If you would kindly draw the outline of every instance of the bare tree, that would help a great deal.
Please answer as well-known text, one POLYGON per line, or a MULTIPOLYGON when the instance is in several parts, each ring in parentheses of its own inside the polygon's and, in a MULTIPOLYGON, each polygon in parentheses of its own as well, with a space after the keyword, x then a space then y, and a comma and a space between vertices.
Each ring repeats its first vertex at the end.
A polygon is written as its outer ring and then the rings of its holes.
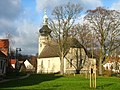
POLYGON ((10 47, 10 52, 12 50, 15 43, 14 39, 12 34, 8 32, 8 34, 7 32, 5 37, 8 39, 9 39, 10 44, 9 49, 10 47))
POLYGON ((59 55, 61 63, 60 70, 61 68, 61 74, 64 74, 64 60, 66 53, 67 53, 69 44, 68 43, 68 38, 71 37, 71 30, 77 17, 77 15, 79 15, 82 9, 83 8, 79 5, 81 4, 74 4, 68 3, 68 4, 60 6, 55 7, 52 14, 54 17, 50 24, 51 28, 53 31, 52 35, 54 39, 56 39, 58 43, 59 49, 59 55))
POLYGON ((87 15, 85 16, 85 20, 87 20, 89 24, 91 30, 93 30, 95 34, 98 41, 98 42, 95 43, 99 43, 99 48, 100 46, 99 50, 100 54, 99 59, 99 74, 102 75, 102 65, 106 59, 106 54, 111 55, 111 54, 114 50, 120 46, 120 12, 113 10, 108 10, 104 8, 100 7, 98 7, 94 10, 89 10, 87 11, 87 15))
POLYGON ((76 36, 81 44, 87 49, 90 49, 93 42, 92 42, 94 38, 94 36, 92 34, 91 30, 89 30, 89 25, 85 23, 81 24, 76 25, 76 27, 77 31, 76 29, 77 33, 76 31, 77 35, 76 36))

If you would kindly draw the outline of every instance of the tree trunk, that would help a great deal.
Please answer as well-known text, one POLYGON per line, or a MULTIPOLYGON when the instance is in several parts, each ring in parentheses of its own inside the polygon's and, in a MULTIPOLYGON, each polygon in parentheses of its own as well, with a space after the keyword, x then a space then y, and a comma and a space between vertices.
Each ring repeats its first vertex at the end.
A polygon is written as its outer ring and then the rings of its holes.
POLYGON ((78 69, 76 69, 76 74, 80 74, 80 70, 78 69))
POLYGON ((62 56, 60 58, 61 63, 60 68, 60 74, 63 75, 64 73, 64 57, 62 52, 62 56))
POLYGON ((102 57, 100 57, 99 64, 99 75, 103 76, 101 75, 103 75, 102 70, 102 57))

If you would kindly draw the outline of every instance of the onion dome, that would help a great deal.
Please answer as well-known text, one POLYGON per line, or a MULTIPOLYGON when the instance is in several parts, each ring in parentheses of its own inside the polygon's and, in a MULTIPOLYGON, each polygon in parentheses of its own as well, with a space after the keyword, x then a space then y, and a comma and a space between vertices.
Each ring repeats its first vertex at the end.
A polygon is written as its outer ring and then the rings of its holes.
POLYGON ((43 26, 39 31, 42 36, 45 36, 50 35, 51 31, 52 31, 48 26, 48 16, 46 14, 46 10, 44 10, 43 22, 43 26))

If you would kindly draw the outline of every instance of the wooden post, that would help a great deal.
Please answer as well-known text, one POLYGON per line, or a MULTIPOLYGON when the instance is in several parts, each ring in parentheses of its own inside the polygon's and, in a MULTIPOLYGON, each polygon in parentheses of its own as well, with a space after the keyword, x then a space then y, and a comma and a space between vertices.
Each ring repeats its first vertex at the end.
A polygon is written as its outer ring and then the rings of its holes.
POLYGON ((74 76, 75 78, 75 74, 74 72, 74 76))
POLYGON ((96 63, 95 59, 92 59, 92 62, 90 64, 90 88, 96 88, 96 63), (94 60, 94 61, 93 62, 93 60, 94 60))
POLYGON ((95 86, 94 84, 95 87, 93 88, 96 88, 96 64, 95 67, 95 86))
POLYGON ((86 66, 85 76, 86 80, 88 78, 88 74, 87 71, 88 73, 87 68, 86 66))
POLYGON ((90 89, 92 86, 91 78, 92 80, 91 75, 91 65, 90 67, 90 89))
POLYGON ((93 87, 96 88, 96 65, 94 65, 94 69, 93 78, 93 87))
POLYGON ((95 84, 94 81, 94 73, 92 73, 92 81, 93 89, 95 84))

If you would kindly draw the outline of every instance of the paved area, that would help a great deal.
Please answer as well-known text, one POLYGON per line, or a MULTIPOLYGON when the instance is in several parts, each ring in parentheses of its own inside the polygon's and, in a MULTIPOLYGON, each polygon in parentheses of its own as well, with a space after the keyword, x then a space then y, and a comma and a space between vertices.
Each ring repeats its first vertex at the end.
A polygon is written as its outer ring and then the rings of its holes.
POLYGON ((29 74, 25 75, 27 76, 22 76, 17 78, 11 79, 4 79, 0 81, 0 83, 1 83, 13 80, 23 79, 29 77, 31 75, 29 74))

